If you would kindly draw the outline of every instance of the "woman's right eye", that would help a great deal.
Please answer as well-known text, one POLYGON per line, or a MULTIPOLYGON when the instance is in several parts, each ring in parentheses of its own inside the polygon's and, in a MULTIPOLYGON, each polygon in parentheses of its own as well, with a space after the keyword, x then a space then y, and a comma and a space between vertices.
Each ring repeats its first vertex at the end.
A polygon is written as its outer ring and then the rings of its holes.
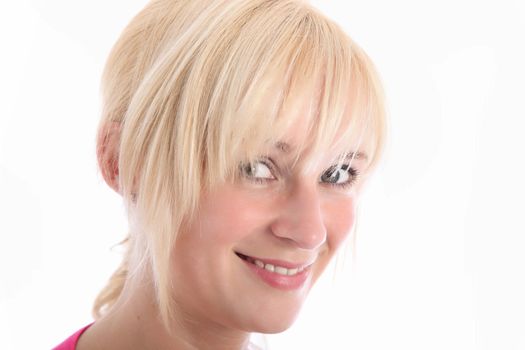
POLYGON ((256 161, 251 163, 244 163, 240 165, 242 175, 251 180, 259 182, 270 181, 276 179, 271 170, 269 165, 263 161, 256 161))

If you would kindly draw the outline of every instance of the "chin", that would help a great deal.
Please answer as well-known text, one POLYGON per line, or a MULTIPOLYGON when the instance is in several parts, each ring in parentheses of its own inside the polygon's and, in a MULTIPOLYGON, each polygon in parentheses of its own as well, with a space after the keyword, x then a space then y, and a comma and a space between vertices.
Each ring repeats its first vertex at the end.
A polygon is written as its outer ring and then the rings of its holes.
POLYGON ((286 322, 279 321, 279 322, 268 323, 255 328, 251 331, 258 333, 267 334, 273 334, 280 333, 285 331, 289 328, 291 327, 295 320, 296 319, 286 322))
POLYGON ((286 313, 280 312, 274 312, 269 315, 270 310, 276 310, 274 309, 268 309, 258 314, 257 319, 253 320, 250 329, 251 332, 266 334, 272 334, 279 333, 283 332, 292 326, 295 321, 296 320, 300 310, 289 310, 293 312, 286 313))

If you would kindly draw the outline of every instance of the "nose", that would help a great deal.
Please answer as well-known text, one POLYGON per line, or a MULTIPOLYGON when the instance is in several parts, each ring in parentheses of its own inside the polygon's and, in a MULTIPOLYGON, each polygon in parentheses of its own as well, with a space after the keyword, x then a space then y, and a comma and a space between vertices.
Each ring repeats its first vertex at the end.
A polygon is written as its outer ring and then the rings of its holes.
POLYGON ((272 233, 276 236, 294 243, 297 246, 304 249, 313 250, 320 247, 326 240, 327 234, 322 211, 319 191, 316 185, 301 184, 294 186, 283 201, 282 206, 280 206, 280 213, 271 226, 272 233))

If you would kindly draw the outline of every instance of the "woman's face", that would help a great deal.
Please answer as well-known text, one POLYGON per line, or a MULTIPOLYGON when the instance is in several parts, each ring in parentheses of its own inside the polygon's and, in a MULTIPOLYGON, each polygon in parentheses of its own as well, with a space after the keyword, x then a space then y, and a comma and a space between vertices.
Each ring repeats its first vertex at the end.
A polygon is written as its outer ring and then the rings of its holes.
POLYGON ((196 217, 179 236, 171 258, 174 298, 177 311, 188 317, 235 329, 265 333, 280 332, 289 327, 296 317, 309 291, 353 227, 357 196, 361 184, 359 172, 365 171, 366 155, 355 157, 349 169, 346 165, 334 170, 336 154, 319 154, 312 157, 317 161, 313 170, 306 172, 302 156, 292 170, 292 148, 304 140, 306 133, 301 127, 302 123, 296 123, 279 143, 261 151, 260 162, 241 165, 239 180, 234 183, 225 183, 202 195, 196 217))

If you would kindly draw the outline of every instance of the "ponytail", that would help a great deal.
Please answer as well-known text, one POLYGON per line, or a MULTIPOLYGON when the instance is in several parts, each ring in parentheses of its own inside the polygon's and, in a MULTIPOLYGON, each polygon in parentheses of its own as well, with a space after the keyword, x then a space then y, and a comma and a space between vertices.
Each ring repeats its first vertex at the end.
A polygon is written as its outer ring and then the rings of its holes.
POLYGON ((98 319, 111 309, 121 294, 127 278, 129 269, 129 256, 130 250, 128 244, 129 236, 118 244, 124 246, 126 250, 122 261, 120 265, 112 275, 104 288, 100 291, 95 300, 92 310, 92 315, 96 321, 98 319))

